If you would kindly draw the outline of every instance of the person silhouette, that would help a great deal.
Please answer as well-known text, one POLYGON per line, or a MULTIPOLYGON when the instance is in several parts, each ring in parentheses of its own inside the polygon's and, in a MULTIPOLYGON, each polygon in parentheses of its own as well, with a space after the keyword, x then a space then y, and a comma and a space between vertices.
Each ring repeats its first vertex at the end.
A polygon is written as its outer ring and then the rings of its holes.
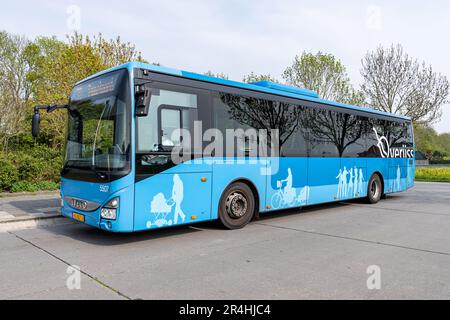
POLYGON ((307 202, 309 195, 309 186, 306 185, 306 186, 301 189, 297 198, 297 202, 300 204, 305 204, 307 202))
POLYGON ((182 181, 178 174, 173 175, 173 184, 174 182, 172 193, 172 200, 173 200, 175 204, 174 219, 174 224, 178 224, 178 217, 180 217, 184 223, 185 219, 185 215, 182 210, 181 208, 181 204, 184 198, 184 186, 182 181))
POLYGON ((344 167, 344 168, 342 172, 342 177, 343 181, 342 188, 342 195, 345 197, 348 193, 348 189, 347 174, 348 176, 349 172, 345 166, 344 167))
POLYGON ((350 168, 349 173, 349 180, 347 192, 347 197, 352 197, 352 196, 354 189, 354 181, 353 168, 350 168))
POLYGON ((355 196, 359 193, 358 188, 359 188, 358 183, 358 170, 356 166, 354 168, 354 187, 353 187, 354 189, 353 196, 355 196))
POLYGON ((407 187, 411 187, 413 184, 413 171, 411 166, 408 166, 407 177, 407 187))
POLYGON ((286 179, 282 180, 281 181, 281 182, 285 182, 285 186, 283 189, 283 193, 284 201, 287 205, 288 204, 292 203, 295 199, 296 194, 296 190, 293 187, 293 177, 292 173, 291 168, 288 168, 288 175, 286 179))
POLYGON ((339 179, 338 184, 338 190, 337 197, 339 200, 342 196, 343 186, 343 180, 342 169, 340 169, 337 177, 335 178, 338 179, 339 179))
POLYGON ((400 191, 401 187, 401 175, 400 166, 398 166, 397 169, 396 186, 396 191, 400 191))
POLYGON ((363 195, 364 191, 364 181, 363 170, 364 169, 360 168, 359 173, 358 180, 359 178, 358 185, 358 191, 359 195, 363 195))

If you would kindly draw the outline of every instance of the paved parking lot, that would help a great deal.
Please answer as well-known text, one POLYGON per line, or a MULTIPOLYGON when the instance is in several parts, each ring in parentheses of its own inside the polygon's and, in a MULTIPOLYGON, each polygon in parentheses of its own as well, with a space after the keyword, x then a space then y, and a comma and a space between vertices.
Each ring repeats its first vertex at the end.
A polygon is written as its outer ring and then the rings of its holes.
POLYGON ((281 212, 265 215, 242 230, 230 231, 223 230, 210 223, 136 234, 110 234, 61 218, 57 224, 40 228, 0 232, 0 299, 54 298, 59 299, 138 299, 367 299, 450 299, 450 184, 417 183, 415 188, 405 193, 394 195, 376 205, 369 205, 359 202, 350 202, 313 207, 298 211, 281 212), (70 264, 81 267, 81 290, 69 290, 66 285, 69 275, 66 270, 70 264), (369 290, 367 284, 369 266, 380 267, 381 289, 369 290))

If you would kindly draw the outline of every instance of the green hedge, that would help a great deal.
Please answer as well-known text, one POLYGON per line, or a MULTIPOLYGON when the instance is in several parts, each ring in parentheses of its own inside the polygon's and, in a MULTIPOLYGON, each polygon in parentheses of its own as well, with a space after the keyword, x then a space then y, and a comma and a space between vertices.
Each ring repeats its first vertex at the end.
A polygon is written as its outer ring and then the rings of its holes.
POLYGON ((26 150, 21 150, 5 153, 0 151, 0 192, 14 192, 27 191, 50 190, 57 189, 60 175, 60 171, 63 159, 59 151, 43 146, 38 145, 26 150))
POLYGON ((450 160, 448 159, 443 159, 441 160, 432 160, 431 159, 430 164, 443 164, 448 165, 450 164, 450 160))
POLYGON ((50 190, 57 190, 59 187, 59 183, 58 183, 51 181, 44 181, 32 182, 24 181, 20 181, 13 184, 10 191, 13 192, 32 192, 50 190))

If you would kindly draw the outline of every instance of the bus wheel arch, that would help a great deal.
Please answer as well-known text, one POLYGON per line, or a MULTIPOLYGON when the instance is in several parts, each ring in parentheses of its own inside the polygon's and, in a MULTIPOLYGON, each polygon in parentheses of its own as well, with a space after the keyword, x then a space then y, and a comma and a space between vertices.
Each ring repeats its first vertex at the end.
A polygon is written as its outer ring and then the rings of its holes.
POLYGON ((387 195, 385 191, 385 181, 383 175, 378 171, 374 172, 374 173, 378 174, 381 180, 381 186, 382 190, 381 199, 386 199, 387 195))
POLYGON ((254 214, 254 218, 258 220, 259 219, 260 205, 260 197, 259 192, 254 183, 247 179, 242 178, 232 182, 241 182, 247 184, 250 189, 252 190, 255 201, 255 207, 254 214))
POLYGON ((219 216, 219 220, 226 229, 238 229, 242 228, 250 222, 259 212, 259 207, 260 199, 258 191, 255 185, 250 181, 246 179, 236 179, 228 184, 228 185, 224 190, 220 198, 218 206, 219 216), (236 215, 231 207, 238 203, 243 204, 246 213, 236 215))
POLYGON ((383 177, 381 173, 377 171, 373 172, 368 182, 367 187, 367 195, 366 199, 368 203, 372 204, 376 204, 377 203, 382 199, 384 192, 384 181, 383 177))
POLYGON ((385 183, 383 175, 380 173, 382 172, 376 171, 371 175, 376 174, 380 177, 382 190, 382 196, 385 195, 385 183))

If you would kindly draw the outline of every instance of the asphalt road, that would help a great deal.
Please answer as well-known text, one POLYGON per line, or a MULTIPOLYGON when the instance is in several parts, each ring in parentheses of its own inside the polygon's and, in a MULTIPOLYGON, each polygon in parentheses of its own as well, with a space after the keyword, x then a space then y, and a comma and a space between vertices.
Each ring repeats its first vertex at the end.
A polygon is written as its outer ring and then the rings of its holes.
POLYGON ((281 212, 265 215, 242 230, 232 231, 223 230, 210 223, 136 234, 110 234, 63 219, 55 225, 40 228, 0 232, 0 299, 251 299, 450 299, 450 184, 417 183, 415 188, 405 193, 394 195, 376 205, 369 205, 359 202, 350 202, 318 206, 297 211, 281 212), (80 289, 69 290, 66 284, 69 276, 67 269, 70 264, 81 267, 80 289), (379 266, 381 288, 369 290, 367 284, 369 266, 379 266))

